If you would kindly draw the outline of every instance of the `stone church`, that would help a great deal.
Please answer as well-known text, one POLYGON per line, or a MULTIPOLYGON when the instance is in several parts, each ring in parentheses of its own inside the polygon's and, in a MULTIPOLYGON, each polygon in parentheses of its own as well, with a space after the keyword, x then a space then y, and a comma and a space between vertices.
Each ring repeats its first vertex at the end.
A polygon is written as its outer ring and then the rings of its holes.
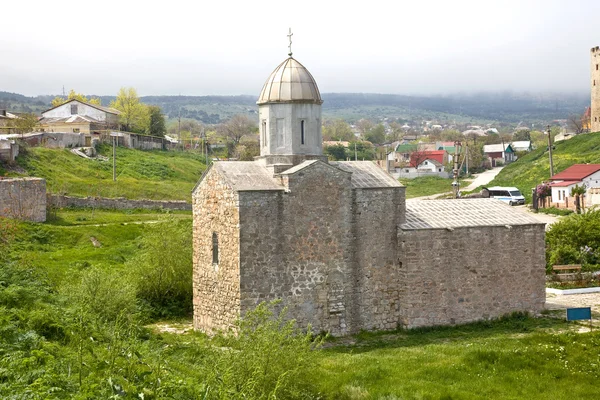
POLYGON ((424 201, 405 201, 405 188, 371 161, 330 162, 322 151, 321 118, 322 99, 313 75, 290 54, 268 77, 259 97, 260 156, 250 162, 226 161, 214 162, 201 178, 193 191, 194 295, 194 328, 202 331, 225 330, 232 327, 237 318, 263 301, 279 299, 301 326, 311 324, 314 331, 329 331, 336 336, 366 330, 381 330, 461 323, 495 317, 514 311, 540 312, 545 302, 545 260, 544 225, 495 199, 477 199, 424 201))

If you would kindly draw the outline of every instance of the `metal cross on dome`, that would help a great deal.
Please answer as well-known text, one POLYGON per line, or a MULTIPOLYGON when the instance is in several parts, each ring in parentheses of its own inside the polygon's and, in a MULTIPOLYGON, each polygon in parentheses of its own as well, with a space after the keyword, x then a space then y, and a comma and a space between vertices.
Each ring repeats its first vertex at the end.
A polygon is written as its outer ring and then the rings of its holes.
POLYGON ((291 58, 292 54, 291 46, 292 44, 292 38, 293 34, 290 26, 288 35, 289 42, 289 46, 288 44, 289 52, 288 54, 291 58))

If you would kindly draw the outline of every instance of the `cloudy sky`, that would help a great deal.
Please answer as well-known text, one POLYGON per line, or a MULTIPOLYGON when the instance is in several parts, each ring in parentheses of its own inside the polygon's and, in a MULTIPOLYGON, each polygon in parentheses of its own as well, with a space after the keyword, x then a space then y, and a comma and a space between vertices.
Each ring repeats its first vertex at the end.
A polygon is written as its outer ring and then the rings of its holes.
POLYGON ((112 95, 122 86, 134 86, 141 95, 209 95, 258 94, 267 76, 287 55, 287 27, 293 30, 292 54, 313 73, 322 92, 365 92, 411 94, 438 94, 460 92, 501 91, 589 92, 589 49, 600 44, 596 20, 600 13, 600 1, 507 0, 499 1, 400 1, 396 0, 242 1, 213 0, 77 1, 20 0, 7 5, 8 0, 0 0, 2 16, 0 26, 0 90, 31 95, 60 93, 63 87, 89 94, 112 95))

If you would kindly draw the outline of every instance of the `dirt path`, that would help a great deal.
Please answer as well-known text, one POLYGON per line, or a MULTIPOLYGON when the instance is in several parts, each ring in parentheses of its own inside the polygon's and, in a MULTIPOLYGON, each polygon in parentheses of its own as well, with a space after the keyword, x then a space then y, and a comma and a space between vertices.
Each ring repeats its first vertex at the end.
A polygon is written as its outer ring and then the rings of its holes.
POLYGON ((503 168, 504 167, 497 167, 490 170, 487 170, 479 174, 474 175, 475 179, 466 187, 461 190, 467 192, 473 190, 480 186, 486 185, 494 179, 503 168))

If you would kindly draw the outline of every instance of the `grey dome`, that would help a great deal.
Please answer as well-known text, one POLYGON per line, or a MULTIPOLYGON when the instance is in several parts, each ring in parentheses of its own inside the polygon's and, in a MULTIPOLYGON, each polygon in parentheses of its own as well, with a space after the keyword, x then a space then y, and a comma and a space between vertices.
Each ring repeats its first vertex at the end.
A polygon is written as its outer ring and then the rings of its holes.
POLYGON ((290 56, 278 66, 271 74, 262 88, 257 104, 278 103, 287 103, 294 102, 322 104, 323 100, 322 101, 318 87, 314 79, 308 70, 299 62, 290 56))

